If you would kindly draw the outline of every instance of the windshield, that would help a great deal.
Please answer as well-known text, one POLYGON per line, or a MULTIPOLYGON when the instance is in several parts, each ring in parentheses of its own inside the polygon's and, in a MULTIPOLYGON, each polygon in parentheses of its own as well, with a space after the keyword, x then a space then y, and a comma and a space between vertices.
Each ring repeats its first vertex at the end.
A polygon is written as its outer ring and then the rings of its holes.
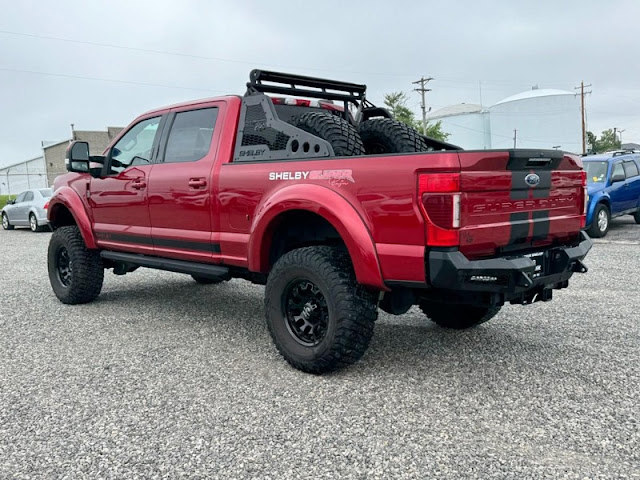
POLYGON ((584 162, 584 167, 587 173, 587 180, 589 184, 598 183, 604 183, 606 179, 608 163, 605 161, 600 162, 594 161, 590 161, 588 162, 584 162))
POLYGON ((39 191, 42 196, 42 197, 47 198, 51 197, 53 193, 53 190, 51 189, 40 189, 39 191))

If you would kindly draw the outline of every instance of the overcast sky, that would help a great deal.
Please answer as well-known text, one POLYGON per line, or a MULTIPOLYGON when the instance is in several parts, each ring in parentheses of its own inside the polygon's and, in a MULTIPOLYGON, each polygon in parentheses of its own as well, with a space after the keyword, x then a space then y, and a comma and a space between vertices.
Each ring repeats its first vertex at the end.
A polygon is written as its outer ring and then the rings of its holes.
POLYGON ((477 103, 488 105, 534 86, 571 90, 583 80, 592 85, 587 101, 588 129, 598 133, 607 128, 623 129, 623 142, 640 142, 640 30, 637 26, 640 4, 637 0, 604 2, 584 1, 535 1, 524 6, 515 1, 340 1, 326 0, 322 2, 166 0, 56 1, 0 0, 0 166, 40 155, 42 142, 69 139, 71 122, 77 130, 103 129, 107 126, 125 126, 139 113, 165 104, 228 93, 242 94, 251 68, 261 67, 368 84, 368 98, 381 104, 384 93, 403 90, 410 94, 412 109, 419 114, 419 97, 410 83, 423 75, 434 77, 426 102, 435 109, 460 102, 477 103))

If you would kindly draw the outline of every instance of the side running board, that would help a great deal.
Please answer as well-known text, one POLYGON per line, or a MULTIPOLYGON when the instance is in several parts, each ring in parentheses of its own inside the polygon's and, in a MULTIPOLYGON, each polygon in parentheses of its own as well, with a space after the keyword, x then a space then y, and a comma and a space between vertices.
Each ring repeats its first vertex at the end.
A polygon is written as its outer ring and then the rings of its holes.
POLYGON ((179 260, 148 256, 140 254, 135 254, 111 251, 101 251, 100 256, 105 259, 135 267, 140 266, 174 272, 215 278, 224 277, 229 275, 229 269, 223 266, 179 260))

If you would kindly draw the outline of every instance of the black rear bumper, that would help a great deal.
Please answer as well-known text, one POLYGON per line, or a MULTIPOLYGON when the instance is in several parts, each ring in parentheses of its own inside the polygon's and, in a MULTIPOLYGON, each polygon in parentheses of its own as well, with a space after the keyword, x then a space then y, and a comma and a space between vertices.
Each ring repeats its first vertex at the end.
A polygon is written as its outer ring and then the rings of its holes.
POLYGON ((469 260, 459 250, 429 250, 426 260, 429 283, 433 288, 455 291, 502 294, 504 299, 526 303, 527 298, 546 293, 549 297, 552 289, 567 287, 569 277, 575 272, 585 273, 587 270, 582 261, 592 246, 592 240, 582 231, 579 242, 575 246, 543 247, 538 251, 526 254, 508 255, 501 257, 482 260, 469 260))

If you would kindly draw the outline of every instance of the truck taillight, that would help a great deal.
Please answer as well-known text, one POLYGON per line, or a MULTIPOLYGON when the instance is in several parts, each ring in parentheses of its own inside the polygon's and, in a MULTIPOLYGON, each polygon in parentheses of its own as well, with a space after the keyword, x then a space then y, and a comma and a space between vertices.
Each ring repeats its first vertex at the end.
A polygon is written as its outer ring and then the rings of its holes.
POLYGON ((581 170, 581 177, 583 192, 583 202, 582 217, 581 228, 584 228, 586 225, 586 218, 589 198, 588 194, 587 183, 587 175, 585 170, 581 170))
POLYGON ((421 209, 426 222, 427 245, 434 246, 454 246, 459 245, 460 209, 460 173, 437 173, 435 174, 420 174, 418 184, 419 196, 421 209))

